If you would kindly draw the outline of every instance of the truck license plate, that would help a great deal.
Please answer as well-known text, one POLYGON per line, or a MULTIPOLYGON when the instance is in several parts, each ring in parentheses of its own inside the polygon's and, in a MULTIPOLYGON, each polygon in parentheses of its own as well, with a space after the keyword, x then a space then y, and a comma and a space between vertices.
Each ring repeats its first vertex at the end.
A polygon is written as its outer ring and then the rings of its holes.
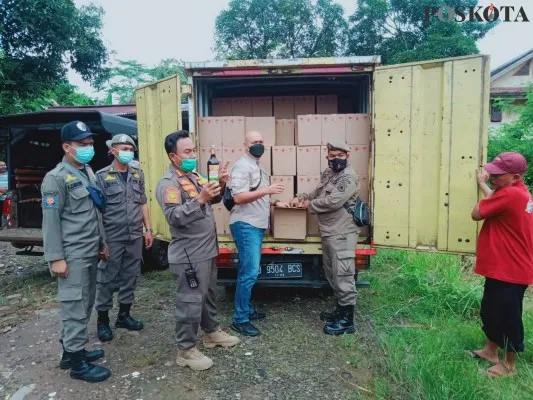
POLYGON ((285 263, 281 262, 279 263, 273 263, 268 265, 264 265, 260 266, 259 279, 288 278, 293 278, 302 277, 302 270, 303 268, 302 263, 285 263))

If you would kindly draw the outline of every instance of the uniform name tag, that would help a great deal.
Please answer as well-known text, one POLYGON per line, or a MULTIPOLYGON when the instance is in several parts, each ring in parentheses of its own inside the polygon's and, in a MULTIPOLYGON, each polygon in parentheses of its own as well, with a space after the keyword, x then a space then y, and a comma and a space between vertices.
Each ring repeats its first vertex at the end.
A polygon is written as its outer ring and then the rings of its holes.
POLYGON ((80 181, 76 182, 73 182, 75 183, 69 184, 67 186, 67 190, 69 190, 69 191, 82 186, 82 182, 80 181))

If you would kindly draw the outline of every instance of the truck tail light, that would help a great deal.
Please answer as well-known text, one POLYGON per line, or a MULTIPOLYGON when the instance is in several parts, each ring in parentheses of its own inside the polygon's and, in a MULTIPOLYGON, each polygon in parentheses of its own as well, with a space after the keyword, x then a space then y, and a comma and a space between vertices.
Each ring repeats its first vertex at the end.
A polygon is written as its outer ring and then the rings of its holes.
POLYGON ((355 260, 355 267, 358 269, 369 269, 370 265, 370 256, 366 255, 356 255, 355 260))
POLYGON ((6 198, 2 203, 2 209, 1 211, 2 213, 1 217, 7 221, 7 227, 11 227, 13 226, 13 222, 11 210, 11 198, 6 198))

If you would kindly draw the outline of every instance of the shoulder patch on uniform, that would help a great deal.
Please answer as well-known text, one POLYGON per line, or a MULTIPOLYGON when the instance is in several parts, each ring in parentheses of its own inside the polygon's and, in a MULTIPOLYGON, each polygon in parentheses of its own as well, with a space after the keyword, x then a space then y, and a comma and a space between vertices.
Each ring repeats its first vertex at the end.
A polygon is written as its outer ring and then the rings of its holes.
POLYGON ((172 187, 167 187, 165 188, 164 189, 164 193, 163 202, 166 204, 180 204, 181 200, 181 196, 180 191, 178 188, 172 187))
POLYGON ((43 207, 49 209, 53 208, 57 208, 57 192, 51 192, 43 194, 43 207))
POLYGON ((76 181, 77 178, 73 175, 69 174, 67 174, 65 178, 65 182, 67 183, 71 182, 76 181))

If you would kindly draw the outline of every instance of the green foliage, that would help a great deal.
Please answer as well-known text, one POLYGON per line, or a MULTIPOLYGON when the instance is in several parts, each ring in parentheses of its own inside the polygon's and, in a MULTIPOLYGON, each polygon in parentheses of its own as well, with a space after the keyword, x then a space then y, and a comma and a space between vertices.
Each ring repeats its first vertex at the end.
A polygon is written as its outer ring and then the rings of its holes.
POLYGON ((120 104, 135 103, 135 90, 138 86, 174 75, 179 74, 182 83, 186 83, 186 76, 183 62, 172 58, 162 60, 158 65, 152 67, 148 67, 134 60, 118 61, 117 66, 111 69, 110 73, 110 77, 105 89, 107 96, 103 103, 108 104, 112 104, 113 96, 117 96, 120 104))
POLYGON ((221 12, 216 20, 215 29, 215 47, 219 59, 255 59, 276 58, 321 57, 338 55, 342 53, 345 45, 348 26, 343 16, 344 8, 330 0, 231 0, 228 9, 221 12))
POLYGON ((489 161, 502 152, 507 152, 511 151, 521 153, 528 160, 529 169, 524 178, 524 180, 531 190, 533 190, 533 85, 526 89, 526 103, 522 106, 513 105, 511 100, 497 100, 494 105, 504 111, 520 115, 518 120, 504 124, 496 131, 491 133, 488 146, 488 157, 489 161))
MULTIPOLYGON (((379 334, 378 348, 383 348, 385 369, 383 373, 388 381, 403 389, 404 398, 426 400, 455 399, 516 399, 525 400, 530 398, 530 390, 533 380, 533 368, 532 337, 526 335, 526 351, 520 355, 517 366, 520 377, 501 380, 493 380, 478 373, 479 368, 487 369, 490 364, 470 359, 464 350, 482 348, 485 339, 478 316, 482 291, 482 278, 472 273, 472 260, 452 255, 432 254, 380 249, 373 261, 369 276, 371 283, 370 292, 361 290, 358 305, 364 315, 367 311, 371 317, 379 334)), ((526 296, 524 311, 524 324, 526 333, 533 329, 532 301, 526 296)))
MULTIPOLYGON (((359 0, 357 10, 350 18, 350 28, 347 55, 381 55, 383 64, 393 64, 451 57, 479 53, 475 42, 485 36, 488 31, 496 26, 496 23, 473 22, 458 23, 454 21, 450 22, 444 22, 432 17, 429 22, 425 21, 425 6, 437 6, 441 4, 428 4, 427 0, 359 0)), ((442 4, 451 7, 467 7, 476 5, 478 0, 450 0, 442 4)))
POLYGON ((50 95, 50 91, 69 90, 61 83, 65 81, 67 68, 75 70, 86 80, 98 85, 107 78, 106 63, 108 59, 108 52, 101 38, 103 8, 92 5, 77 8, 71 0, 0 0, 0 114, 6 114, 33 110, 40 107, 50 95))

